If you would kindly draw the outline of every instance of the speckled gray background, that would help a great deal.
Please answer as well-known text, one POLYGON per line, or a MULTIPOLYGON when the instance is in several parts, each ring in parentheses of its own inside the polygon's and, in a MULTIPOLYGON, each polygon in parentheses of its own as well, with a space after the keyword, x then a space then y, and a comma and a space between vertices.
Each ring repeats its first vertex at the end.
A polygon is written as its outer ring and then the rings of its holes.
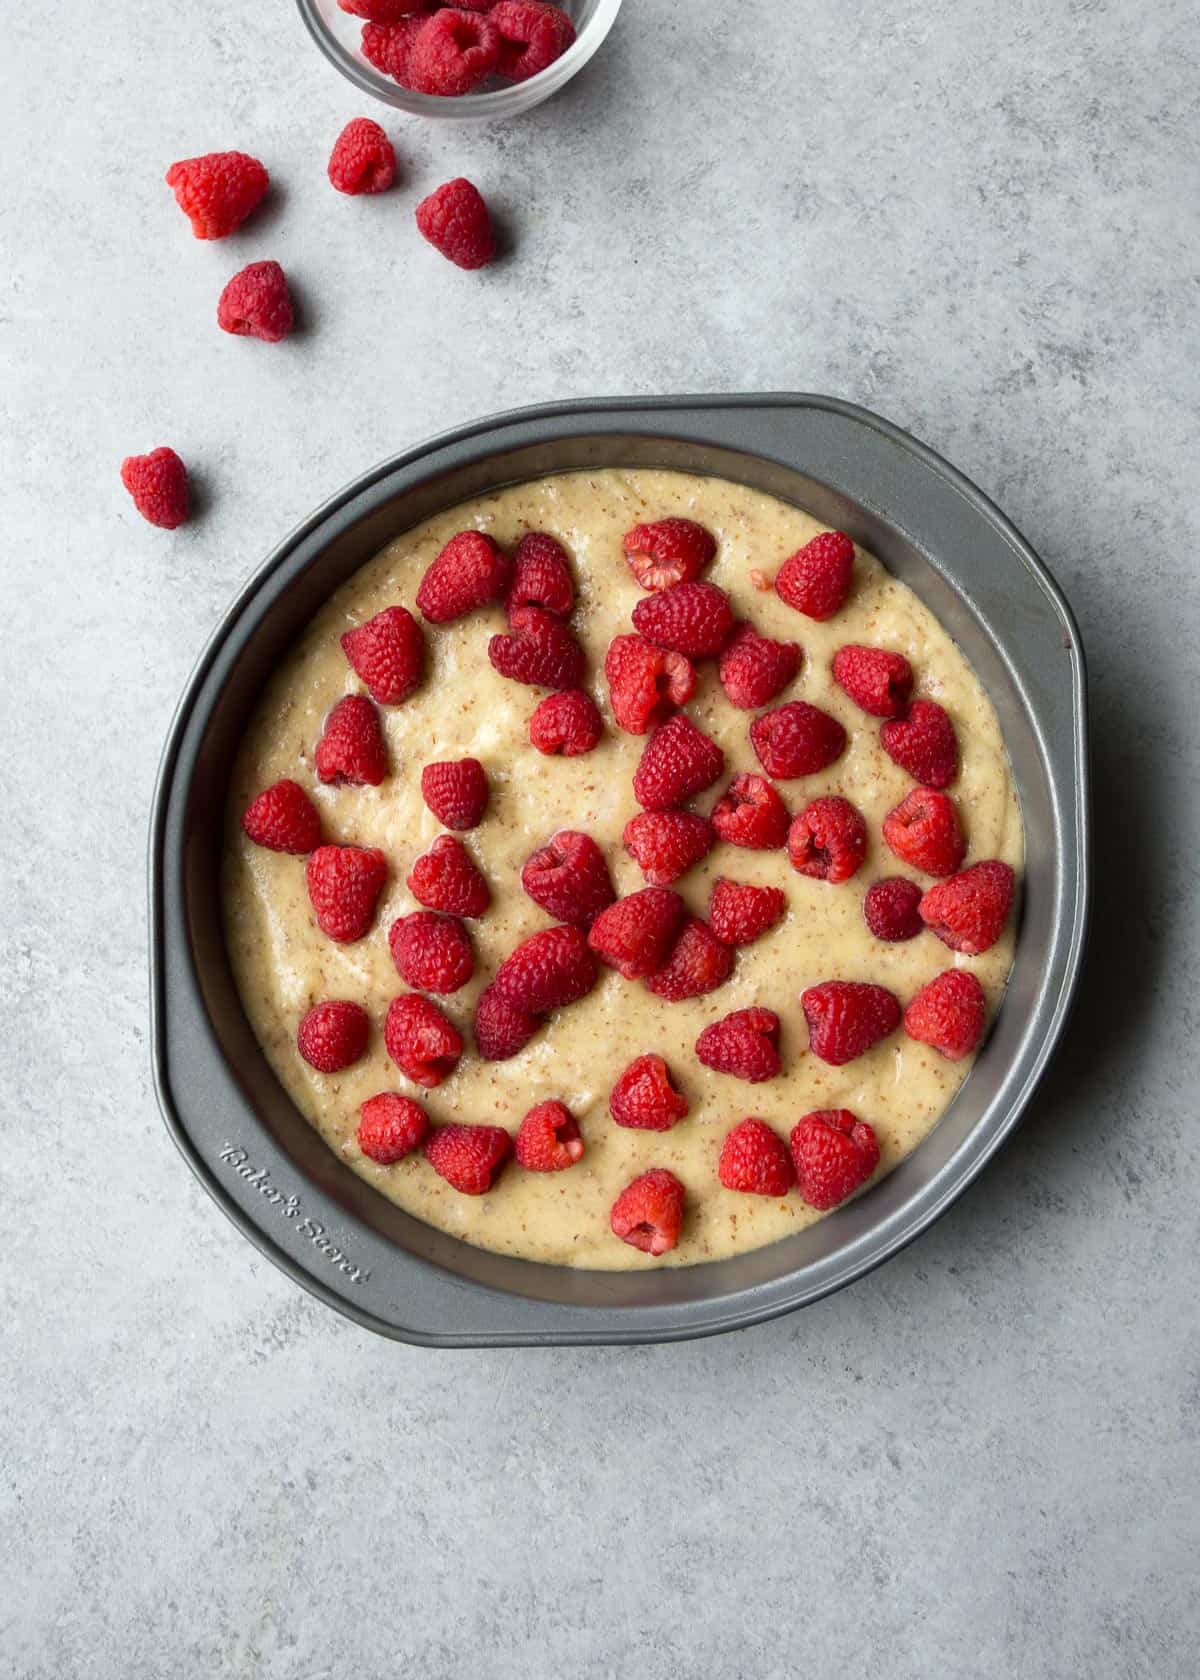
POLYGON ((1196 1033, 1197 385, 1199 52, 1187 0, 687 0, 629 0, 609 46, 567 94, 510 129, 436 131, 391 117, 404 184, 376 202, 337 199, 322 177, 331 138, 363 105, 315 55, 288 3, 64 5, 7 9, 0 67, 0 353, 3 684, 0 699, 2 1210, 0 1313, 0 1672, 35 1680, 182 1675, 324 1680, 347 1675, 669 1677, 1193 1676, 1199 1634, 1196 1033), (149 1087, 143 869, 147 804, 166 721, 194 656, 236 584, 315 502, 372 461, 446 425, 513 403, 588 394, 750 388, 818 389, 865 402, 935 445, 993 493, 1054 567, 1077 608, 1093 669, 1100 877, 1093 967, 1068 1045, 1018 1138, 936 1230, 876 1275, 799 1316, 716 1342, 631 1351, 423 1353, 373 1339, 301 1294, 237 1236, 175 1157, 149 1087), (277 182, 270 207, 226 244, 194 243, 161 180, 173 158, 229 145, 261 154, 277 182), (506 211, 514 254, 483 276, 455 272, 414 236, 416 197, 463 171, 506 211), (212 322, 217 291, 233 268, 262 255, 283 260, 303 301, 304 332, 278 348, 221 336, 212 322), (180 449, 203 487, 203 516, 173 537, 140 523, 117 484, 119 458, 163 441, 180 449))

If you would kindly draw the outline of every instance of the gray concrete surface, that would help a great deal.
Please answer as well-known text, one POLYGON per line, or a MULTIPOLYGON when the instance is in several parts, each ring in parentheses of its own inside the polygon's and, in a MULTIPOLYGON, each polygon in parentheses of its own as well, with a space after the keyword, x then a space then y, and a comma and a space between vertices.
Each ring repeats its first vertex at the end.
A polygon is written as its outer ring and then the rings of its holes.
POLYGON ((322 177, 331 138, 363 105, 311 49, 289 4, 10 8, 0 62, 2 514, 0 1205, 0 1672, 32 1680, 194 1675, 304 1680, 350 1675, 663 1677, 1190 1676, 1196 1672, 1198 1337, 1196 1025, 1198 118, 1200 55, 1187 1, 864 0, 630 0, 608 47, 569 92, 513 128, 473 131, 387 119, 404 165, 399 191, 375 202, 336 199, 322 177), (255 1255, 193 1183, 163 1132, 149 1084, 143 870, 146 814, 160 743, 185 674, 226 599, 281 533, 353 473, 432 430, 511 403, 577 395, 747 388, 819 389, 865 402, 935 445, 993 493, 1056 569, 1081 618, 1094 680, 1099 891, 1091 977, 1067 1047, 1019 1137, 935 1231, 875 1276, 802 1315, 713 1343, 633 1351, 432 1353, 383 1344, 309 1300, 255 1255), (173 158, 229 145, 262 155, 277 181, 270 207, 227 244, 194 243, 161 181, 173 158), (460 275, 418 241, 410 217, 418 195, 461 171, 503 206, 513 254, 487 275, 460 275), (269 254, 295 276, 305 330, 278 349, 222 336, 212 322, 218 287, 243 262, 269 254), (121 456, 169 440, 195 468, 204 515, 172 538, 139 522, 116 480, 121 456))

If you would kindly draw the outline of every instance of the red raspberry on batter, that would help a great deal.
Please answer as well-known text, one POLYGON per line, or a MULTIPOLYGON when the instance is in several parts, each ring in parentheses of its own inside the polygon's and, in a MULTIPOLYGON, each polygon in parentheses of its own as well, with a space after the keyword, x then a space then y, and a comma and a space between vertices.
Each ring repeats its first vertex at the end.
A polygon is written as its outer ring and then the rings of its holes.
POLYGON ((378 899, 387 878, 388 870, 385 855, 380 849, 349 846, 325 845, 317 848, 310 854, 306 867, 306 883, 309 897, 318 925, 327 936, 339 943, 350 943, 364 936, 371 928, 378 899))
POLYGON ((556 919, 588 930, 602 910, 613 903, 615 895, 604 854, 589 835, 576 831, 564 830, 555 834, 548 843, 529 857, 521 871, 521 883, 529 898, 556 919))
POLYGON ((620 728, 632 734, 644 734, 674 706, 682 706, 690 699, 695 687, 695 674, 691 664, 683 655, 657 648, 637 634, 614 637, 606 655, 605 672, 614 717, 620 728))
POLYGON ((464 831, 478 826, 487 808, 489 791, 486 773, 479 761, 472 757, 460 760, 436 762, 425 766, 421 774, 421 793, 429 809, 448 828, 464 831))
POLYGON ((308 854, 321 843, 321 822, 319 814, 306 792, 293 780, 283 779, 260 793, 247 808, 242 817, 242 829, 254 843, 267 849, 298 855, 308 854))
POLYGON ((937 884, 924 894, 918 907, 921 920, 951 949, 970 955, 979 955, 995 944, 1003 932, 1013 901, 1015 882, 1013 870, 1003 861, 986 859, 937 884))
POLYGON ((794 679, 800 666, 801 652, 799 644, 792 642, 778 642, 762 636, 747 622, 737 626, 721 652, 718 667, 719 679, 730 702, 741 709, 755 710, 768 704, 794 679))
POLYGON ((924 929, 917 910, 923 893, 917 884, 903 877, 892 877, 876 881, 868 889, 863 902, 863 914, 867 927, 876 938, 890 943, 903 942, 917 936, 924 929))
POLYGON ((504 1000, 528 1014, 539 1015, 570 1005, 591 991, 599 974, 596 960, 581 929, 565 924, 542 930, 524 939, 502 963, 492 984, 495 990, 504 1000))
POLYGON ((501 0, 489 10, 489 18, 500 34, 497 73, 508 80, 523 81, 537 74, 561 57, 575 39, 575 28, 569 16, 556 5, 533 0, 501 0))
POLYGON ((954 781, 959 772, 959 751, 956 733, 950 717, 940 705, 928 700, 918 699, 912 702, 906 717, 885 722, 880 728, 880 742, 890 758, 917 781, 931 788, 942 789, 954 781))
POLYGON ((188 474, 183 462, 173 449, 162 446, 145 455, 128 457, 123 461, 120 472, 122 483, 131 496, 138 511, 149 523, 164 529, 175 529, 187 520, 189 512, 188 474))
POLYGON ((438 836, 429 852, 416 859, 407 878, 407 884, 414 897, 425 907, 464 917, 482 916, 490 904, 491 897, 487 882, 461 841, 448 833, 438 836))
POLYGON ((907 864, 928 874, 941 877, 952 875, 960 866, 967 850, 956 804, 952 797, 942 792, 922 787, 914 790, 886 816, 882 826, 883 838, 894 854, 907 864))
POLYGON ((833 1066, 840 1066, 860 1056, 896 1029, 901 1017, 900 1006, 893 994, 882 986, 858 982, 828 981, 804 990, 800 1000, 809 1028, 810 1048, 816 1056, 833 1066))
POLYGON ((347 195, 374 194, 385 191, 393 185, 396 173, 396 157, 391 141, 381 126, 370 118, 360 117, 349 122, 340 133, 334 145, 327 167, 328 178, 335 189, 347 195))
POLYGON ((539 1172, 555 1172, 570 1168, 584 1155, 584 1144, 577 1121, 562 1102, 549 1100, 532 1107, 523 1120, 516 1136, 515 1151, 517 1162, 528 1170, 539 1172))
POLYGON ((647 810, 665 810, 680 805, 691 796, 704 790, 719 778, 724 768, 724 755, 720 747, 681 713, 673 716, 655 730, 648 740, 633 778, 633 791, 639 803, 647 810))
POLYGON ((390 26, 413 14, 426 15, 428 8, 428 0, 338 0, 338 5, 343 12, 380 25, 390 26))
POLYGON ((734 1011, 704 1028, 696 1040, 695 1051, 702 1064, 714 1070, 754 1083, 760 1083, 775 1077, 780 1071, 779 1043, 780 1021, 776 1012, 760 1007, 752 1007, 734 1011))
POLYGON ((651 885, 664 886, 679 878, 711 851, 716 838, 712 825, 706 818, 686 812, 644 812, 631 819, 624 829, 623 842, 626 850, 640 866, 646 879, 651 885))
POLYGON ((681 583, 694 581, 715 556, 717 544, 711 533, 695 521, 680 517, 669 517, 655 522, 636 526, 624 535, 623 546, 630 568, 638 582, 645 590, 660 591, 681 583))
POLYGON ((612 1232, 623 1241, 655 1257, 672 1250, 678 1243, 684 1212, 684 1189, 677 1177, 667 1169, 655 1168, 641 1175, 626 1186, 614 1203, 610 1215, 612 1232))
POLYGON ((387 775, 387 757, 378 715, 371 701, 360 695, 347 695, 336 704, 326 718, 323 733, 315 748, 314 761, 319 779, 324 783, 378 786, 387 775))
POLYGON ((865 820, 853 804, 840 796, 827 796, 813 801, 793 819, 787 837, 788 855, 793 867, 802 875, 836 884, 849 880, 857 871, 865 858, 868 837, 865 820))
POLYGON ((376 68, 406 88, 411 86, 408 69, 412 51, 416 39, 429 14, 423 10, 417 14, 403 16, 394 25, 384 26, 372 23, 365 24, 362 31, 361 48, 364 58, 376 68))
POLYGON ((555 538, 544 532, 529 532, 520 539, 513 558, 513 574, 507 601, 508 613, 523 606, 537 606, 552 616, 567 619, 573 610, 575 597, 573 578, 566 551, 555 538))
POLYGON ((805 702, 793 701, 759 716, 750 724, 750 741, 767 775, 780 779, 789 779, 818 772, 836 760, 846 748, 846 734, 841 724, 829 714, 805 702))
POLYGON ((671 888, 648 887, 618 900, 600 913, 593 923, 588 943, 602 960, 629 980, 641 977, 662 966, 667 959, 686 912, 685 900, 671 888))
POLYGON ((366 1051, 370 1028, 369 1017, 361 1005, 347 1000, 326 1000, 316 1004, 307 1012, 300 1023, 297 1038, 297 1048, 302 1058, 317 1071, 327 1074, 336 1073, 358 1061, 366 1051))
POLYGON ((490 984, 480 995, 476 1007, 474 1030, 477 1047, 482 1058, 489 1061, 506 1060, 517 1054, 532 1037, 541 1024, 541 1018, 510 1005, 490 984))
POLYGON ((791 1130, 790 1145, 800 1194, 809 1205, 821 1211, 828 1211, 843 1202, 870 1179, 881 1157, 875 1130, 847 1109, 812 1111, 791 1130))
POLYGON ((489 18, 458 8, 444 8, 428 18, 416 36, 409 57, 407 69, 410 86, 417 92, 446 97, 455 97, 471 92, 495 70, 499 53, 499 34, 489 18))
POLYGON ((913 673, 908 660, 901 654, 874 647, 852 644, 839 648, 832 661, 832 673, 835 680, 856 704, 869 715, 889 719, 903 716, 908 704, 913 682, 913 673))
POLYGON ((688 917, 666 963, 645 977, 644 984, 649 991, 669 1001, 681 1001, 713 991, 727 979, 733 968, 734 952, 720 941, 701 918, 688 917))
POLYGON ((469 180, 460 177, 443 184, 418 205, 415 213, 418 228, 424 238, 453 263, 464 270, 474 270, 490 264, 496 253, 495 236, 486 202, 478 190, 469 180))
POLYGON ((174 163, 165 174, 166 184, 173 190, 177 203, 190 220, 194 237, 201 239, 217 239, 231 234, 260 203, 269 185, 268 172, 257 159, 238 151, 212 153, 174 163))
POLYGON ((751 944, 781 920, 786 910, 786 896, 780 889, 736 882, 722 877, 715 882, 709 905, 709 923, 717 937, 725 944, 736 947, 751 944))
POLYGON ((734 615, 727 596, 715 585, 702 580, 678 584, 646 596, 635 604, 632 614, 635 629, 653 644, 693 659, 717 655, 728 639, 734 624, 734 615))
POLYGON ((453 1073, 463 1051, 463 1039, 456 1027, 431 1000, 415 993, 408 993, 393 999, 387 1011, 384 1030, 386 1052, 407 1077, 424 1088, 437 1088, 453 1073))
POLYGON ((361 1152, 379 1165, 390 1166, 419 1148, 429 1134, 430 1124, 424 1110, 412 1099, 396 1093, 381 1093, 366 1100, 360 1107, 357 1139, 361 1152))
POLYGON ((217 323, 223 331, 238 336, 251 336, 267 342, 279 342, 291 332, 293 325, 293 305, 286 277, 281 266, 276 261, 261 261, 247 265, 229 280, 220 294, 217 309, 217 323))
POLYGON ((589 694, 580 689, 568 689, 546 696, 539 704, 530 718, 529 733, 531 744, 539 751, 549 756, 559 755, 569 757, 585 755, 594 749, 603 734, 603 722, 597 706, 589 694))
POLYGON ((609 1112, 616 1124, 628 1129, 659 1131, 669 1130, 690 1111, 687 1099, 674 1085, 665 1061, 657 1054, 645 1054, 636 1058, 619 1077, 610 1094, 609 1112))
POLYGON ((426 1158, 437 1174, 462 1194, 481 1195, 489 1191, 511 1152, 511 1137, 502 1127, 454 1123, 438 1127, 425 1145, 426 1158))
POLYGON ((845 533, 830 531, 819 534, 785 561, 775 577, 775 592, 785 603, 817 621, 827 620, 841 608, 849 592, 854 560, 854 545, 845 533))
POLYGON ((434 911, 422 910, 397 918, 389 930, 389 947, 393 961, 402 979, 413 988, 438 994, 455 992, 471 978, 474 968, 473 952, 466 929, 458 918, 434 911))
POLYGON ((938 975, 917 993, 904 1012, 904 1028, 909 1037, 932 1046, 949 1060, 960 1060, 973 1052, 982 1037, 986 1018, 986 997, 975 974, 963 969, 950 969, 938 975))
POLYGON ((512 563, 493 538, 481 532, 468 530, 453 536, 426 570, 416 595, 416 603, 425 620, 435 623, 449 622, 477 608, 501 600, 507 590, 512 563))
POLYGON ((725 1137, 718 1162, 718 1178, 726 1189, 772 1197, 785 1196, 795 1182, 795 1171, 791 1154, 781 1138, 761 1119, 749 1117, 736 1124, 725 1137))
POLYGON ((584 663, 583 650, 571 631, 564 623, 536 606, 514 608, 509 615, 512 632, 492 636, 488 644, 488 658, 501 675, 524 684, 559 690, 578 687, 582 678, 584 663))
POLYGON ((718 837, 727 843, 750 849, 773 850, 784 845, 788 832, 789 814, 776 789, 764 777, 751 773, 738 774, 713 808, 711 821, 718 837))
POLYGON ((425 651, 424 634, 419 624, 403 606, 393 606, 382 611, 363 624, 343 634, 339 640, 348 661, 377 703, 383 705, 398 705, 421 684, 424 673, 425 651))

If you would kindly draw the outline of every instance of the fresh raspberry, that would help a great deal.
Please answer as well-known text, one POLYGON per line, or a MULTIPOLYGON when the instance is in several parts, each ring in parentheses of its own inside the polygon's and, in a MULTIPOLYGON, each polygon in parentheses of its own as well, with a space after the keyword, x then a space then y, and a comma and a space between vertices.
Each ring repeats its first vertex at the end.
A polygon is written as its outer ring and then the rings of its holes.
POLYGON ((194 237, 201 239, 219 239, 231 234, 261 202, 269 185, 268 172, 257 159, 238 151, 212 153, 174 163, 165 174, 166 184, 173 190, 177 203, 190 220, 194 237))
POLYGON ((364 936, 370 929, 378 900, 388 875, 386 857, 380 849, 323 844, 312 852, 306 866, 306 883, 309 897, 318 925, 327 936, 339 943, 351 943, 364 936))
POLYGON ((731 1190, 771 1197, 785 1196, 795 1182, 795 1169, 790 1151, 776 1132, 761 1119, 749 1117, 736 1124, 725 1137, 718 1162, 718 1177, 724 1187, 731 1190))
POLYGON ((950 876, 960 867, 966 852, 966 843, 954 798, 942 792, 922 787, 914 790, 885 817, 882 827, 883 838, 894 854, 907 864, 928 874, 941 877, 950 876))
MULTIPOLYGON (((334 145, 327 167, 328 178, 335 189, 347 195, 374 194, 385 191, 393 185, 396 173, 396 157, 391 141, 381 126, 371 118, 359 117, 349 122, 340 133, 334 145)), ((356 0, 357 4, 376 4, 379 0, 356 0)))
POLYGON ((443 184, 416 206, 417 227, 425 239, 458 267, 473 271, 489 264, 495 256, 496 246, 494 233, 486 202, 471 182, 460 177, 443 184))
POLYGON ((644 984, 649 991, 671 1002, 681 1001, 713 991, 728 978, 734 963, 734 952, 719 940, 705 921, 695 917, 688 917, 665 965, 645 977, 644 984))
POLYGON ((841 1066, 863 1054, 879 1041, 892 1033, 899 1024, 901 1013, 899 1004, 893 994, 882 986, 858 982, 828 981, 803 991, 801 1002, 808 1026, 812 1053, 831 1065, 841 1066))
POLYGON ((846 1109, 813 1111, 802 1118, 791 1132, 790 1143, 800 1194, 809 1205, 821 1211, 829 1210, 846 1200, 872 1176, 881 1156, 878 1141, 873 1128, 846 1109))
POLYGON ((276 261, 259 261, 246 266, 229 280, 220 294, 217 309, 217 323, 224 332, 239 336, 251 336, 270 343, 279 342, 291 332, 293 325, 293 307, 286 277, 281 266, 276 261))
POLYGON ((321 844, 321 822, 319 814, 306 792, 293 780, 285 779, 272 785, 257 796, 243 814, 242 829, 255 844, 271 850, 299 855, 308 853, 321 844))
POLYGON ((120 471, 122 483, 131 496, 138 511, 149 523, 168 530, 176 528, 187 520, 189 511, 188 474, 183 462, 173 449, 163 446, 145 455, 128 457, 123 461, 120 471))
MULTIPOLYGON (((428 0, 338 0, 338 5, 343 12, 379 25, 393 25, 406 16, 428 12, 428 0)), ((355 119, 363 122, 369 119, 355 119)))
POLYGON ((496 991, 504 1000, 529 1014, 538 1015, 569 1005, 586 995, 595 983, 598 973, 596 960, 581 929, 564 925, 542 930, 524 939, 502 963, 492 983, 496 991))
POLYGON ((539 1018, 510 1004, 489 984, 480 995, 476 1007, 474 1030, 477 1047, 483 1059, 490 1061, 506 1060, 517 1054, 533 1036, 541 1023, 539 1018))
POLYGON ((583 650, 570 629, 559 620, 538 607, 518 607, 510 613, 511 632, 492 636, 488 644, 488 658, 501 675, 525 684, 559 690, 578 687, 583 675, 583 650))
POLYGON ((338 1072, 358 1061, 366 1051, 370 1028, 369 1017, 360 1004, 344 1000, 328 1000, 315 1004, 300 1021, 297 1037, 297 1047, 302 1059, 319 1072, 329 1074, 338 1072))
POLYGON ((537 606, 552 616, 567 619, 573 611, 575 596, 573 579, 566 551, 555 538, 544 532, 530 532, 521 538, 513 557, 513 573, 507 603, 509 613, 523 606, 537 606))
POLYGON ((937 884, 923 895, 919 907, 920 919, 951 949, 970 955, 977 955, 989 949, 1001 936, 1013 901, 1015 881, 1013 870, 1003 861, 986 859, 937 884))
POLYGON ((690 699, 695 687, 695 674, 689 661, 681 655, 657 648, 637 634, 614 637, 606 655, 605 672, 613 715, 620 728, 632 734, 645 734, 651 725, 661 721, 673 706, 682 706, 690 699))
POLYGON ((588 943, 606 964, 613 967, 627 979, 635 979, 660 968, 667 959, 686 912, 684 900, 671 888, 648 887, 618 900, 600 913, 593 923, 588 943))
POLYGON ((714 884, 709 906, 709 923, 717 937, 725 944, 736 947, 751 944, 781 920, 786 910, 786 898, 781 889, 737 882, 721 877, 714 884))
POLYGON ((715 538, 701 525, 687 518, 670 517, 655 522, 636 526, 624 535, 623 546, 630 568, 638 582, 645 590, 660 591, 681 583, 694 581, 715 556, 717 546, 715 538))
POLYGON ((880 728, 880 742, 890 758, 917 781, 928 787, 941 790, 954 781, 959 772, 959 749, 954 725, 945 710, 935 702, 919 699, 912 702, 906 717, 885 722, 880 728))
POLYGON ((384 1031, 386 1051, 406 1077, 425 1088, 436 1088, 453 1073, 463 1050, 463 1039, 458 1030, 431 1000, 415 993, 407 993, 392 999, 387 1012, 384 1031))
POLYGON ((754 719, 750 726, 750 739, 755 752, 768 775, 782 780, 817 773, 836 760, 846 747, 846 734, 841 724, 829 714, 803 701, 791 701, 754 719))
POLYGON ((720 654, 718 666, 719 679, 730 702, 741 709, 755 710, 768 704, 793 680, 800 666, 801 650, 798 643, 776 641, 762 636, 748 623, 740 623, 736 628, 720 654))
POLYGON ((634 1179, 617 1197, 610 1214, 610 1226, 615 1236, 644 1252, 656 1257, 676 1248, 682 1223, 684 1206, 684 1189, 677 1177, 668 1169, 654 1168, 634 1179))
POLYGON ((409 64, 416 39, 429 15, 425 10, 418 13, 401 17, 395 24, 385 26, 372 23, 365 24, 362 31, 361 48, 364 58, 376 68, 406 88, 410 87, 409 64))
POLYGON ((816 621, 828 620, 841 608, 849 592, 854 558, 854 546, 848 536, 838 531, 827 531, 815 537, 785 561, 775 577, 775 592, 785 603, 816 621))
POLYGON ((827 796, 814 800, 792 819, 787 838, 788 855, 793 867, 802 875, 836 884, 849 880, 857 871, 865 858, 868 836, 864 817, 851 802, 839 796, 827 796))
POLYGON ((463 831, 477 827, 487 809, 489 790, 486 773, 479 761, 472 757, 460 760, 436 762, 425 766, 421 774, 421 793, 428 807, 447 828, 463 831))
POLYGON ((724 768, 724 755, 720 747, 681 713, 673 716, 655 730, 648 740, 633 778, 633 792, 644 809, 660 811, 677 806, 693 795, 704 790, 719 778, 724 768))
POLYGON ((584 1156, 584 1144, 577 1121, 563 1103, 551 1099, 536 1105, 527 1113, 518 1130, 514 1151, 518 1163, 528 1170, 539 1172, 555 1172, 569 1168, 584 1156))
MULTIPOLYGON (((417 92, 446 97, 456 97, 471 92, 495 70, 499 54, 499 33, 488 18, 459 8, 444 8, 428 18, 415 38, 407 65, 409 84, 417 92)), ((461 266, 479 266, 472 262, 461 266)), ((422 232, 431 237, 422 225, 422 232)))
POLYGON ((380 1165, 388 1166, 394 1164, 421 1146, 429 1134, 430 1124, 424 1110, 412 1099, 396 1093, 381 1093, 366 1100, 360 1107, 357 1140, 362 1153, 380 1165))
POLYGON ((631 819, 624 829, 623 842, 626 850, 639 865, 648 883, 655 886, 665 886, 679 878, 710 852, 716 838, 712 825, 706 818, 686 812, 644 812, 631 819))
POLYGON ((428 910, 422 910, 397 918, 389 930, 389 947, 393 961, 402 979, 412 988, 435 993, 453 993, 471 978, 474 970, 473 951, 465 928, 459 918, 428 910))
POLYGON ((688 1100, 674 1085, 665 1061, 657 1054, 644 1054, 634 1059, 619 1077, 610 1094, 609 1112, 616 1124, 629 1129, 667 1131, 690 1112, 688 1100))
POLYGON ((324 783, 378 786, 387 775, 387 757, 378 714, 372 702, 362 695, 347 695, 337 702, 326 718, 323 733, 315 749, 314 762, 319 779, 324 783))
POLYGON ((702 1064, 714 1070, 754 1083, 760 1083, 775 1077, 780 1071, 779 1043, 780 1021, 776 1012, 760 1007, 752 1007, 734 1011, 703 1029, 695 1043, 696 1055, 702 1064))
POLYGON ((891 943, 904 942, 918 935, 924 929, 918 911, 922 891, 918 885, 905 877, 891 877, 876 881, 868 889, 863 900, 863 914, 867 927, 876 938, 891 943))
POLYGON ((501 0, 489 10, 489 18, 500 34, 497 73, 508 80, 521 81, 536 75, 558 59, 575 40, 575 28, 569 16, 558 6, 535 0, 501 0))
POLYGON ((982 1037, 986 1016, 986 1000, 983 989, 975 975, 967 970, 951 969, 940 974, 921 989, 909 1004, 904 1014, 904 1028, 909 1037, 932 1046, 948 1059, 958 1061, 972 1053, 982 1037))
POLYGON ((423 630, 409 611, 400 605, 382 611, 363 624, 343 634, 341 645, 350 664, 377 703, 383 705, 398 705, 420 685, 424 674, 425 646, 423 630))
POLYGON ((530 743, 539 751, 549 756, 558 755, 572 757, 587 754, 597 745, 603 732, 602 718, 592 697, 580 689, 569 689, 548 695, 539 703, 529 721, 530 743))
POLYGON ((408 888, 419 903, 428 908, 463 917, 479 917, 488 909, 491 897, 487 882, 461 841, 449 834, 442 834, 434 842, 430 850, 416 859, 407 878, 408 888))
POLYGON ((903 716, 908 705, 913 682, 913 672, 907 659, 898 653, 874 647, 852 644, 839 648, 832 661, 832 673, 835 680, 855 703, 869 715, 889 719, 903 716))
POLYGON ((711 820, 718 837, 728 843, 749 849, 772 850, 784 846, 788 831, 789 814, 777 790, 762 776, 751 773, 738 774, 713 808, 711 820))
POLYGON ((678 584, 644 597, 634 605, 632 616, 635 629, 653 644, 693 659, 717 655, 728 639, 734 624, 734 614, 727 597, 716 585, 701 580, 678 584))
POLYGON ((453 536, 426 570, 416 595, 416 603, 425 620, 435 623, 449 622, 477 608, 503 599, 509 580, 512 563, 493 538, 479 531, 467 530, 453 536))
POLYGON ((557 920, 588 929, 602 910, 613 903, 615 895, 604 854, 591 836, 577 831, 562 830, 528 858, 521 871, 521 884, 532 901, 557 920))
POLYGON ((437 1174, 459 1192, 469 1195, 481 1195, 489 1191, 511 1151, 511 1137, 502 1127, 455 1123, 438 1127, 425 1144, 426 1158, 437 1174))

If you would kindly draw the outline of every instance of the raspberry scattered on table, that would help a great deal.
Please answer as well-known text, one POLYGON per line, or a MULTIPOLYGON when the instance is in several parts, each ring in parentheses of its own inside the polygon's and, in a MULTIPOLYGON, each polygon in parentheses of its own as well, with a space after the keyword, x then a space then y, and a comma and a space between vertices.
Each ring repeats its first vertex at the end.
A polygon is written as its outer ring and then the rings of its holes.
POLYGON ((162 529, 175 529, 187 520, 189 513, 189 492, 187 468, 173 449, 163 445, 145 455, 126 457, 120 469, 121 481, 132 498, 136 509, 146 521, 162 529))
POLYGON ((489 264, 496 256, 496 240, 487 204, 476 187, 465 178, 458 177, 440 186, 416 207, 416 219, 419 231, 426 240, 458 267, 467 270, 479 269, 489 264))
POLYGON ((350 196, 378 194, 387 190, 393 185, 396 175, 396 159, 393 145, 382 127, 371 118, 360 117, 351 120, 343 129, 334 144, 327 168, 328 179, 337 191, 350 196))
POLYGON ((189 218, 194 236, 200 239, 219 239, 233 233, 259 204, 265 195, 269 184, 268 172, 257 159, 239 150, 212 153, 176 162, 167 171, 165 181, 172 189, 179 206, 189 218))
POLYGON ((217 322, 222 330, 232 335, 253 337, 269 343, 279 342, 290 334, 294 324, 293 306, 287 279, 281 266, 276 261, 260 261, 248 265, 232 277, 221 292, 217 309, 217 322))

